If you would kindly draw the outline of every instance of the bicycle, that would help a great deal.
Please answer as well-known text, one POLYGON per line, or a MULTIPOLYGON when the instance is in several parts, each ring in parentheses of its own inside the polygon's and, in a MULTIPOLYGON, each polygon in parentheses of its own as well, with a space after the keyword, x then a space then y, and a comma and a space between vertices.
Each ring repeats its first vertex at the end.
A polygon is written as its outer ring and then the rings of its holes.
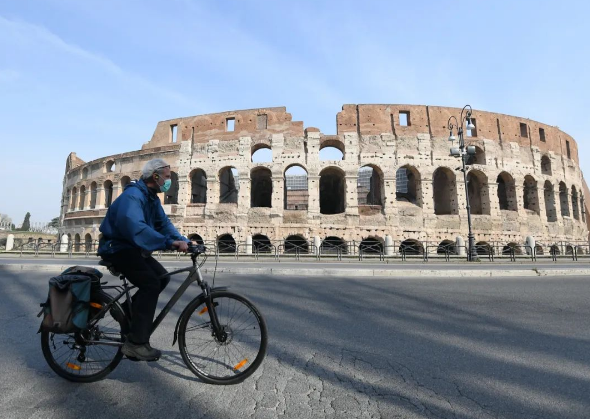
MULTIPOLYGON (((203 277, 200 269, 207 259, 205 245, 191 245, 189 251, 193 266, 167 273, 162 278, 188 271, 187 277, 155 319, 152 328, 152 334, 179 299, 193 282, 197 282, 202 292, 185 307, 177 321, 174 333, 173 346, 178 341, 182 358, 187 367, 205 383, 224 385, 240 383, 256 371, 265 357, 267 344, 267 330, 265 320, 255 305, 243 296, 227 291, 227 287, 210 287, 203 277), (203 254, 201 263, 197 263, 197 258, 203 254)), ((65 379, 76 382, 93 382, 104 378, 113 371, 123 358, 121 348, 130 329, 130 320, 132 316, 130 291, 137 287, 129 284, 124 276, 110 262, 100 261, 112 274, 120 278, 124 284, 107 286, 105 281, 91 293, 90 312, 86 328, 71 334, 40 333, 43 354, 51 369, 65 379), (120 293, 113 298, 106 289, 114 289, 120 293), (126 311, 118 301, 126 295, 126 311)))

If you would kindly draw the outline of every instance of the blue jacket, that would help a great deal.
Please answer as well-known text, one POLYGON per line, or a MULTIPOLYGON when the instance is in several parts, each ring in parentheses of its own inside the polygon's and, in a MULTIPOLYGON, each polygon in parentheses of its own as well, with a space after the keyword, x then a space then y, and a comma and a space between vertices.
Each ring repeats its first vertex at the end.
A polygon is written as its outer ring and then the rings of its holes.
POLYGON ((189 242, 185 237, 181 236, 164 212, 159 197, 147 187, 143 180, 129 183, 124 191, 111 205, 100 227, 102 235, 99 245, 98 254, 102 256, 115 253, 123 249, 138 248, 149 252, 159 250, 170 249, 173 241, 180 240, 189 242))

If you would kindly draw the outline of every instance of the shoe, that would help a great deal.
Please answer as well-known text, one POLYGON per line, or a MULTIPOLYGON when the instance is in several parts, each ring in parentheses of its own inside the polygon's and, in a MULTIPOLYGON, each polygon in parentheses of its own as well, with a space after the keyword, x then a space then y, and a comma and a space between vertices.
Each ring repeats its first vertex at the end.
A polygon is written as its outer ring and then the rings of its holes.
POLYGON ((161 351, 153 348, 151 346, 149 343, 143 344, 135 344, 130 341, 126 341, 123 346, 121 350, 128 358, 134 358, 141 361, 157 361, 162 355, 161 351))

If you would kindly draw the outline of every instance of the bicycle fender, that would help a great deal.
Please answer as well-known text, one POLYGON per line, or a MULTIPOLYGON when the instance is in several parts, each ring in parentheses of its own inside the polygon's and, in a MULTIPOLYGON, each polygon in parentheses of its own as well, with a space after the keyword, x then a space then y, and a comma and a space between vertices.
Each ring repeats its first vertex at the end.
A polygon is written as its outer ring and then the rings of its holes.
MULTIPOLYGON (((201 293, 187 304, 187 305, 182 312, 177 321, 175 328, 174 334, 173 341, 172 345, 174 346, 176 344, 178 336, 178 331, 180 323, 180 322, 188 310, 196 300, 200 299, 204 297, 203 293, 201 293)), ((211 288, 211 292, 218 291, 224 291, 228 289, 229 287, 224 286, 222 287, 217 287, 211 288)))

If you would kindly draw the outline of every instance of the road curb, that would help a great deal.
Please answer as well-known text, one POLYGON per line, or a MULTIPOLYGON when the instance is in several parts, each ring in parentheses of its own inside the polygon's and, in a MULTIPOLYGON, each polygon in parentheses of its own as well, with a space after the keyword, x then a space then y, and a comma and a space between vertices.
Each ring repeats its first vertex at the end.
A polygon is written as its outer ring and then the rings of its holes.
MULTIPOLYGON (((474 278, 479 277, 483 278, 496 277, 531 277, 554 276, 590 276, 590 269, 537 269, 501 270, 452 270, 414 269, 410 270, 400 269, 357 269, 325 268, 318 269, 312 268, 294 269, 276 268, 218 267, 217 273, 239 275, 309 276, 336 277, 350 277, 405 278, 409 277, 456 278, 474 278)), ((0 264, 0 272, 24 272, 28 271, 61 272, 72 265, 34 264, 0 264)), ((212 274, 214 270, 213 266, 201 269, 204 274, 212 274)), ((105 267, 98 265, 87 265, 103 272, 107 272, 105 267)), ((170 270, 177 269, 177 267, 167 267, 165 262, 163 266, 170 270)))

